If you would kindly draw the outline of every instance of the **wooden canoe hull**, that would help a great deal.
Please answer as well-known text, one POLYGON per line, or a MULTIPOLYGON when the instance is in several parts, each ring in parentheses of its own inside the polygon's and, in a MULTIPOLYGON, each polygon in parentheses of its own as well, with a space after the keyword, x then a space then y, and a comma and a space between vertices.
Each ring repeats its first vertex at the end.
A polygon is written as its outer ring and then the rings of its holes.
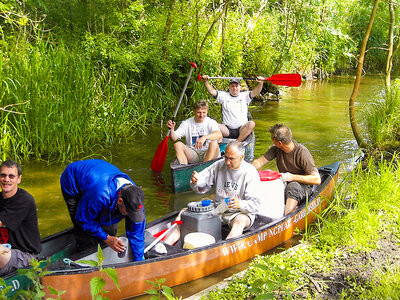
MULTIPOLYGON (((205 247, 169 256, 161 257, 140 262, 135 262, 113 265, 117 271, 121 291, 116 290, 114 282, 106 276, 102 276, 106 281, 105 290, 112 291, 106 295, 111 299, 122 299, 137 296, 142 294, 153 287, 145 281, 153 281, 157 279, 166 278, 165 285, 172 287, 187 282, 206 276, 248 260, 273 248, 293 237, 298 229, 303 230, 307 224, 312 223, 320 212, 324 210, 333 194, 340 164, 336 163, 324 168, 333 170, 319 187, 315 196, 311 198, 309 203, 303 206, 288 216, 235 239, 227 240, 205 247)), ((42 278, 42 284, 46 287, 50 286, 57 290, 64 290, 67 292, 62 295, 61 299, 91 299, 89 280, 101 273, 93 268, 87 270, 58 271, 42 278)))

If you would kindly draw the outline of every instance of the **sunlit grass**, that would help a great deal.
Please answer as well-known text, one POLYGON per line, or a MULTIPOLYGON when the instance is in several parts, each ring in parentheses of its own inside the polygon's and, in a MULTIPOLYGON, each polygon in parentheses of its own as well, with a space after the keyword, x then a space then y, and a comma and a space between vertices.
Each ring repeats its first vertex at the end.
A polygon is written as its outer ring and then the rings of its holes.
MULTIPOLYGON (((263 285, 259 286, 259 290, 269 294, 274 286, 274 296, 283 294, 286 290, 295 291, 305 285, 310 284, 311 280, 307 274, 314 274, 329 273, 335 262, 340 262, 342 258, 369 252, 377 248, 379 239, 391 236, 399 237, 400 229, 398 222, 400 213, 400 191, 398 185, 400 178, 400 171, 397 156, 391 161, 369 159, 364 170, 361 165, 345 175, 340 183, 336 187, 336 194, 330 205, 306 233, 301 242, 301 246, 283 253, 257 257, 251 264, 247 272, 242 276, 233 279, 226 289, 212 291, 206 299, 244 299, 251 295, 246 288, 261 280, 263 285), (260 269, 259 264, 265 266, 260 269)), ((372 277, 361 282, 355 278, 348 278, 348 284, 338 297, 345 299, 396 299, 399 291, 399 270, 388 265, 377 269, 372 277)), ((321 280, 318 284, 322 293, 326 286, 321 280)), ((308 297, 313 300, 316 295, 310 293, 308 297)), ((360 264, 360 268, 366 267, 360 264)))
POLYGON ((172 82, 168 88, 157 82, 157 78, 152 82, 135 82, 125 71, 96 65, 74 50, 62 45, 54 46, 40 43, 30 51, 19 48, 2 54, 6 57, 0 65, 0 107, 12 105, 10 110, 19 114, 0 111, 0 135, 1 158, 11 157, 20 160, 30 159, 68 161, 95 153, 113 143, 121 141, 161 119, 173 109, 176 102, 178 86, 172 82))
POLYGON ((365 113, 368 127, 368 135, 370 140, 369 153, 374 156, 387 152, 392 153, 400 150, 400 109, 399 111, 400 103, 400 80, 398 79, 393 81, 390 93, 380 94, 374 102, 368 105, 365 113))

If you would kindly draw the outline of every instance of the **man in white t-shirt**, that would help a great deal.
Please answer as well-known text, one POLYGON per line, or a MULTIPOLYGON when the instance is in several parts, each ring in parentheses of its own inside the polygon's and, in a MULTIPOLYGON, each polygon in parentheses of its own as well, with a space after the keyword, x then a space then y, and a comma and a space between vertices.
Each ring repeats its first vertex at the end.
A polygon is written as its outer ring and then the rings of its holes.
POLYGON ((207 75, 202 76, 207 92, 217 100, 221 104, 222 110, 222 124, 219 124, 220 129, 224 137, 235 139, 240 142, 246 139, 248 135, 252 132, 255 126, 255 122, 251 120, 248 120, 248 107, 253 98, 260 94, 261 90, 262 90, 264 78, 262 77, 257 77, 257 86, 251 91, 245 91, 241 92, 240 80, 237 78, 231 79, 229 85, 229 92, 221 91, 216 90, 209 82, 209 76, 207 75))
POLYGON ((208 110, 208 103, 204 100, 198 100, 194 106, 194 117, 184 120, 175 132, 175 123, 171 120, 167 121, 167 126, 170 130, 170 137, 172 141, 176 141, 184 136, 186 141, 185 144, 179 141, 174 144, 176 156, 180 164, 185 164, 211 160, 220 156, 218 140, 222 139, 222 134, 216 121, 207 116, 208 110))

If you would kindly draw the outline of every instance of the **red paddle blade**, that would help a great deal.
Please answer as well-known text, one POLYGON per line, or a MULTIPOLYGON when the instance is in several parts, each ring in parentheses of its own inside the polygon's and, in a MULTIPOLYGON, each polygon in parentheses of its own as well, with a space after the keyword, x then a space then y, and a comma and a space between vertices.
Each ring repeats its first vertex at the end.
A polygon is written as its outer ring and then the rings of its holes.
POLYGON ((300 74, 295 73, 293 74, 276 74, 268 78, 265 78, 265 80, 267 80, 276 85, 288 86, 292 86, 296 87, 300 86, 302 81, 301 78, 300 74))
POLYGON ((151 169, 156 172, 161 172, 163 168, 168 150, 168 140, 169 136, 167 136, 164 140, 160 142, 153 158, 151 165, 151 169))

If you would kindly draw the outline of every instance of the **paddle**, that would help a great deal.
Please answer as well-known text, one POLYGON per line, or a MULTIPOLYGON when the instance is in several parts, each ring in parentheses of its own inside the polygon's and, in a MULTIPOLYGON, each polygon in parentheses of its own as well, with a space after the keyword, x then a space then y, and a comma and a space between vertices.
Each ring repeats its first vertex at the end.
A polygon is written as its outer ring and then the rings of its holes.
POLYGON ((166 229, 165 229, 157 234, 157 238, 149 245, 144 249, 144 253, 146 253, 156 244, 161 240, 173 229, 178 225, 181 225, 182 223, 182 221, 176 221, 172 223, 172 226, 166 229))
MULTIPOLYGON (((163 141, 161 141, 157 148, 151 164, 151 169, 156 172, 161 172, 165 162, 166 157, 168 150, 168 142, 169 134, 170 130, 169 130, 166 137, 163 141)), ((188 75, 183 89, 177 106, 174 113, 172 120, 173 122, 175 118, 179 109, 181 103, 186 89, 192 73, 194 68, 198 68, 197 67, 195 63, 191 63, 190 62, 191 68, 188 75)))
MULTIPOLYGON (((292 73, 294 74, 276 74, 264 79, 265 81, 269 81, 275 85, 290 86, 296 87, 300 86, 302 81, 301 78, 300 74, 296 73, 292 73)), ((209 79, 231 79, 250 80, 256 80, 257 78, 235 77, 209 77, 209 79)), ((202 77, 200 73, 198 76, 198 81, 201 81, 202 77)))

